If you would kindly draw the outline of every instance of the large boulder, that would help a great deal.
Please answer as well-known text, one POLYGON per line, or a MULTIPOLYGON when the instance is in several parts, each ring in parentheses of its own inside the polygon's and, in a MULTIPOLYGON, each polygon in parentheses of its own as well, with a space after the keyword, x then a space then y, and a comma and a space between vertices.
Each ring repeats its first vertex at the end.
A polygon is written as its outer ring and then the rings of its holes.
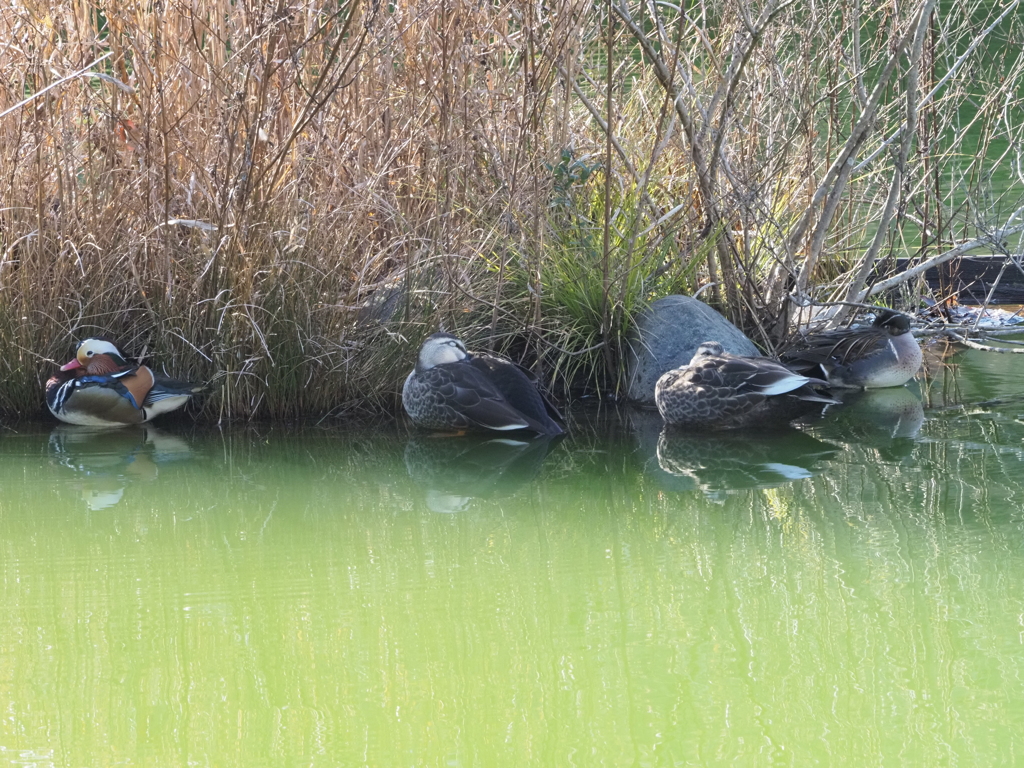
POLYGON ((728 353, 747 356, 760 356, 760 352, 744 334, 717 311, 697 299, 682 295, 671 295, 655 301, 639 315, 631 340, 627 360, 629 374, 627 396, 634 402, 654 405, 655 383, 665 372, 689 363, 698 346, 705 341, 719 341, 728 353))

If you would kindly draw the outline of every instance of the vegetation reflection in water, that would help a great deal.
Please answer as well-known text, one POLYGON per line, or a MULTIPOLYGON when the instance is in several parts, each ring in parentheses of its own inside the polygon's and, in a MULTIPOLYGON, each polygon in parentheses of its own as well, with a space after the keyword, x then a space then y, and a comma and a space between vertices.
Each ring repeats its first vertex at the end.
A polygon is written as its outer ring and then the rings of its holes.
POLYGON ((565 765, 1013 765, 1024 745, 1024 524, 1020 362, 976 355, 920 389, 860 395, 819 423, 779 438, 669 436, 641 413, 576 418, 572 435, 558 443, 441 439, 403 429, 178 431, 143 428, 100 433, 64 428, 6 430, 0 440, 1 534, 0 765, 565 765))

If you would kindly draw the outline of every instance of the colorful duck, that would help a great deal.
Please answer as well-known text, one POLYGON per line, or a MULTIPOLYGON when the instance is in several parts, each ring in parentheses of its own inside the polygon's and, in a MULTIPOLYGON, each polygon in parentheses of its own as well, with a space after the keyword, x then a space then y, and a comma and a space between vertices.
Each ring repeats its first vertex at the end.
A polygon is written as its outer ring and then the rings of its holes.
POLYGON ((720 343, 712 341, 700 345, 689 364, 665 373, 656 384, 655 401, 665 423, 712 429, 726 429, 769 426, 783 424, 803 415, 817 403, 838 403, 831 397, 815 390, 829 385, 823 380, 798 374, 781 363, 768 358, 737 356, 725 353, 720 343))
POLYGON ((490 355, 469 352, 461 340, 450 334, 441 332, 427 338, 420 349, 415 367, 405 381, 402 396, 403 407, 417 425, 433 430, 499 432, 526 430, 545 435, 561 435, 565 430, 554 420, 561 418, 557 410, 539 392, 535 382, 518 365, 490 355))
POLYGON ((180 408, 192 397, 207 391, 207 385, 173 380, 155 373, 147 366, 128 363, 114 344, 102 339, 90 338, 78 344, 75 358, 61 367, 46 383, 45 396, 48 408, 55 417, 66 423, 90 426, 114 426, 147 422, 157 416, 180 408))

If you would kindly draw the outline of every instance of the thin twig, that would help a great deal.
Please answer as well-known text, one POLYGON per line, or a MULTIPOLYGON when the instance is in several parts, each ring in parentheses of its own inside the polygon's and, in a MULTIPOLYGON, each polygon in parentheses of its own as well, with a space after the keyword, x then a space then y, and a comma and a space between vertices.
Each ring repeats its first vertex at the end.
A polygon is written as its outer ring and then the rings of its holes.
POLYGON ((26 105, 47 92, 75 78, 87 73, 93 67, 113 55, 113 50, 98 58, 85 67, 52 83, 36 92, 4 111, 0 113, 0 119, 26 105))
POLYGON ((1019 349, 1015 349, 1004 347, 997 347, 976 342, 966 337, 951 330, 946 330, 943 335, 951 339, 972 349, 1003 354, 1024 354, 1024 348, 1019 349))

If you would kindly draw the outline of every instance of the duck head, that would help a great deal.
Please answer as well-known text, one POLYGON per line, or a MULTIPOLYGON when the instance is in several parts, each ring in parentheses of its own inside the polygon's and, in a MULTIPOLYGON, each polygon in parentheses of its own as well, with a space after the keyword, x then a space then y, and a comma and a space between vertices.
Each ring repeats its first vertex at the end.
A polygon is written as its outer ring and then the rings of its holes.
POLYGON ((436 366, 466 360, 470 356, 463 342, 451 334, 441 332, 430 335, 424 342, 419 353, 417 363, 417 370, 422 371, 430 369, 436 366))
POLYGON ((724 349, 721 343, 716 341, 708 341, 699 345, 693 356, 690 365, 694 364, 702 358, 707 357, 722 356, 724 353, 724 349))
POLYGON ((882 309, 877 314, 873 323, 875 327, 883 329, 893 336, 903 335, 911 330, 911 322, 909 317, 902 313, 887 309, 882 309))
POLYGON ((122 369, 127 365, 120 352, 113 344, 108 341, 101 339, 90 338, 82 341, 78 346, 76 352, 76 357, 61 367, 60 371, 69 371, 79 368, 84 368, 88 373, 101 375, 116 372, 122 369))

